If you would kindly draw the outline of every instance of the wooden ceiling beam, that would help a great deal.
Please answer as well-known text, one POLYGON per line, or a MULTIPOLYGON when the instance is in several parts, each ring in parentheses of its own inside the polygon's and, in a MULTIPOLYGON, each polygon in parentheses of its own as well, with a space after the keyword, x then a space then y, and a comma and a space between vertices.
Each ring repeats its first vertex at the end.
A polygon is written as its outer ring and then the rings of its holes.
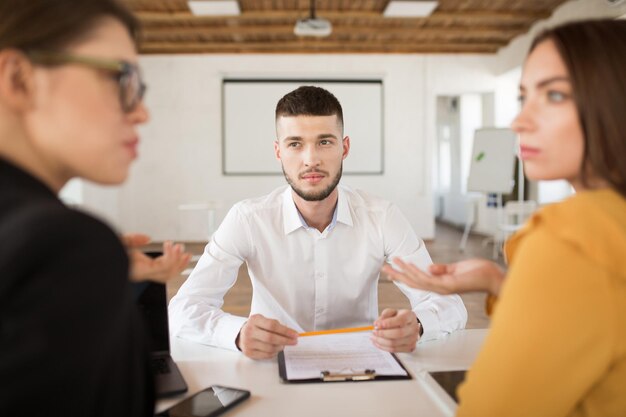
POLYGON ((188 0, 169 0, 165 1, 161 0, 123 0, 123 3, 129 8, 134 11, 138 10, 154 12, 189 12, 188 0))
MULTIPOLYGON (((550 16, 552 12, 543 10, 511 11, 477 10, 469 10, 456 12, 437 12, 426 18, 386 18, 377 12, 339 11, 318 12, 318 16, 331 20, 331 22, 350 21, 357 19, 374 19, 391 23, 411 21, 420 22, 428 21, 434 23, 444 21, 458 20, 471 21, 479 20, 499 22, 505 24, 513 22, 524 23, 530 23, 539 19, 544 19, 550 16)), ((237 21, 242 22, 260 20, 266 21, 277 20, 296 20, 307 16, 307 11, 263 11, 245 12, 238 16, 195 16, 189 12, 176 12, 172 13, 148 11, 136 11, 135 15, 147 26, 160 24, 173 25, 188 23, 202 24, 204 22, 237 21)))
POLYGON ((140 42, 140 51, 144 53, 407 53, 493 53, 519 35, 525 33, 535 21, 549 17, 556 6, 566 0, 524 2, 501 0, 490 2, 464 1, 450 1, 445 9, 443 3, 431 16, 419 18, 384 18, 381 13, 388 0, 363 0, 359 2, 327 0, 318 0, 318 16, 332 21, 333 31, 330 37, 321 39, 294 37, 293 28, 295 21, 308 16, 308 0, 243 0, 241 4, 242 14, 238 16, 194 16, 186 7, 186 0, 124 0, 142 21, 143 29, 140 42), (481 9, 465 10, 461 8, 482 3, 481 9), (523 4, 526 10, 513 10, 523 4))
MULTIPOLYGON (((509 39, 526 32, 526 29, 513 28, 473 27, 470 32, 466 28, 452 27, 446 28, 440 27, 436 28, 424 27, 391 27, 335 25, 333 29, 333 35, 370 35, 374 33, 379 33, 384 35, 401 36, 417 35, 422 36, 444 36, 448 37, 465 36, 487 37, 509 39)), ((142 31, 141 38, 146 39, 165 38, 172 37, 181 38, 221 36, 232 36, 239 35, 243 36, 258 35, 288 35, 293 34, 293 25, 264 25, 262 26, 240 26, 236 27, 230 26, 202 27, 175 27, 147 28, 142 31)))
POLYGON ((375 44, 343 42, 307 43, 295 41, 269 43, 265 42, 248 42, 241 44, 229 42, 191 43, 159 42, 143 43, 140 48, 140 53, 145 54, 209 53, 460 53, 495 53, 499 47, 493 43, 417 43, 413 44, 407 43, 393 43, 375 44))

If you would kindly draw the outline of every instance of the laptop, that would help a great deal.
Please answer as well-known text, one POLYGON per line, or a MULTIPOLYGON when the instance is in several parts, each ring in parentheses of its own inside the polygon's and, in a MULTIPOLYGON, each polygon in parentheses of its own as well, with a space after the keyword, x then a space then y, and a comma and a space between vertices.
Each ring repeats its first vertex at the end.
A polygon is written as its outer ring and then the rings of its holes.
POLYGON ((147 329, 148 338, 151 355, 151 364, 155 381, 157 399, 184 393, 188 389, 180 371, 170 355, 169 331, 166 288, 164 284, 145 282, 136 284, 134 288, 138 307, 142 314, 144 323, 147 329))

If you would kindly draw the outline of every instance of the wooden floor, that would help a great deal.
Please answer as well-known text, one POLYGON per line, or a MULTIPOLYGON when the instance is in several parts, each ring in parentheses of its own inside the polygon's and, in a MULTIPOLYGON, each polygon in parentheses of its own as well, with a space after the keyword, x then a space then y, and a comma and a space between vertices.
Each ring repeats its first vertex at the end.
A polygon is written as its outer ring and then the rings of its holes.
MULTIPOLYGON (((479 257, 490 258, 492 249, 491 244, 483 245, 484 237, 470 235, 465 252, 461 253, 458 248, 461 239, 462 231, 445 224, 437 223, 436 228, 436 236, 434 240, 425 243, 434 262, 446 263, 473 257, 479 257)), ((226 295, 223 310, 230 313, 242 316, 249 316, 252 287, 244 264, 239 272, 237 282, 226 295)), ((467 328, 488 328, 489 320, 484 311, 485 294, 472 294, 462 295, 462 297, 468 311, 468 319, 467 328)), ((382 279, 379 283, 379 305, 380 311, 386 307, 403 308, 409 308, 409 302, 400 291, 392 282, 382 279)), ((168 295, 170 299, 178 290, 188 276, 182 275, 168 282, 168 295)), ((204 248, 204 244, 194 243, 186 243, 186 250, 196 255, 201 254, 204 248)), ((193 267, 193 263, 189 266, 193 267)))

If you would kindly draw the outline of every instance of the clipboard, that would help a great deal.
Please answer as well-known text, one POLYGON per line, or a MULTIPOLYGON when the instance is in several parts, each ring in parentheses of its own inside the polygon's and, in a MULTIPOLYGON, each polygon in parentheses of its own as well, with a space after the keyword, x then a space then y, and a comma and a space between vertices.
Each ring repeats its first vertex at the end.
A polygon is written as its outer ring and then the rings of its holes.
POLYGON ((362 371, 358 371, 349 373, 333 373, 327 370, 320 370, 320 374, 318 378, 295 379, 288 379, 284 352, 280 351, 277 358, 279 374, 282 383, 314 383, 337 382, 363 382, 370 381, 393 380, 408 380, 413 379, 411 375, 395 354, 391 353, 390 354, 400 367, 405 371, 406 375, 377 375, 375 369, 366 369, 362 371))

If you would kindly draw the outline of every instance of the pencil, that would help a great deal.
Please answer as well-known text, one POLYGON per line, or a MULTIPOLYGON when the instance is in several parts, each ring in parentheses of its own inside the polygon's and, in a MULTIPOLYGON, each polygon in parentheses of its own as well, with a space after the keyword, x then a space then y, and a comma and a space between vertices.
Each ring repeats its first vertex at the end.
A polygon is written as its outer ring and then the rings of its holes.
POLYGON ((345 328, 325 330, 318 331, 314 331, 299 333, 299 336, 308 336, 323 335, 354 332, 369 331, 374 330, 374 326, 364 326, 366 327, 345 328))

